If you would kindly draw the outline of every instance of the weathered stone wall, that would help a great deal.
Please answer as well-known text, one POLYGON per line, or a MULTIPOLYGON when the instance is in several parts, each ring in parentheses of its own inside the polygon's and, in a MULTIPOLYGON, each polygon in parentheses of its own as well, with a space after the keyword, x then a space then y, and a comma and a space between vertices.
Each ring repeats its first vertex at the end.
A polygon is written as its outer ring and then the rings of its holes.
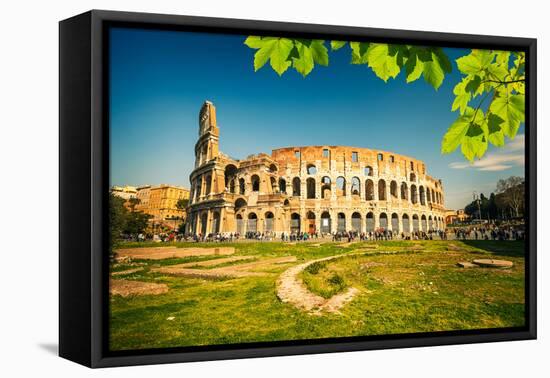
MULTIPOLYGON (((202 125, 196 150, 197 154, 196 168, 191 175, 191 201, 189 209, 189 233, 204 234, 215 232, 231 233, 248 231, 269 232, 279 235, 283 232, 330 232, 355 230, 361 232, 366 232, 381 228, 406 233, 416 230, 439 230, 445 227, 444 193, 441 181, 426 174, 426 167, 423 161, 390 152, 360 148, 340 146, 322 146, 290 147, 273 150, 271 155, 261 153, 242 160, 231 159, 218 151, 218 130, 216 125, 213 133, 202 125)), ((215 113, 214 105, 207 103, 208 110, 215 113)), ((204 118, 203 109, 200 116, 204 118)))

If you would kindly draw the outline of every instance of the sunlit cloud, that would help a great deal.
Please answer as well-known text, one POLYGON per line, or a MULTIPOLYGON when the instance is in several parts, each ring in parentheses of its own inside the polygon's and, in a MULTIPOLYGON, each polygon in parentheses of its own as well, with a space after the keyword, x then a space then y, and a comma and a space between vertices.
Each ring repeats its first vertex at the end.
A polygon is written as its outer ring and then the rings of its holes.
POLYGON ((525 139, 524 134, 518 134, 514 140, 508 142, 502 147, 494 150, 486 154, 482 159, 474 161, 473 163, 465 162, 454 162, 449 164, 449 167, 453 169, 475 169, 481 171, 503 171, 518 166, 524 166, 525 162, 524 147, 525 149, 525 139))

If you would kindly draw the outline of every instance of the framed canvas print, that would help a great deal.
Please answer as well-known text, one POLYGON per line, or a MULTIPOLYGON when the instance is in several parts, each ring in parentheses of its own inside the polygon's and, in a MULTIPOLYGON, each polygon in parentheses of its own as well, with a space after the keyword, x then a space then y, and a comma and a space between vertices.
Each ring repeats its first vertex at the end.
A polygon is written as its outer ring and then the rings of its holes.
POLYGON ((528 339, 536 338, 536 40, 532 39, 101 11, 92 11, 60 22, 60 356, 91 367, 144 364, 528 339))

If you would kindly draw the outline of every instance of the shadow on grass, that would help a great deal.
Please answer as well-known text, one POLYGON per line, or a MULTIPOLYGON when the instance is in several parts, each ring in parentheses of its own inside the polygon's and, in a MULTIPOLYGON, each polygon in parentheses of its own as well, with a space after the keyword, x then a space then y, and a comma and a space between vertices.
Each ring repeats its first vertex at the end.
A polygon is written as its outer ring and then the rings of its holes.
POLYGON ((475 240, 463 240, 462 243, 468 246, 483 250, 487 252, 491 253, 497 256, 510 257, 525 257, 525 245, 524 241, 497 241, 475 240))

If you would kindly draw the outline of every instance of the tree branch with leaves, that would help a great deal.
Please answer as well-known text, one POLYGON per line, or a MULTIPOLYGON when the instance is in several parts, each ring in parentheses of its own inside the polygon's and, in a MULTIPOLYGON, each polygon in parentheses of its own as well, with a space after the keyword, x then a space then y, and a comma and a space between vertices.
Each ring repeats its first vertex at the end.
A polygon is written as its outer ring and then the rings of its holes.
MULTIPOLYGON (((482 50, 473 49, 470 53, 456 60, 458 69, 462 75, 461 81, 455 85, 453 92, 455 96, 451 110, 460 113, 442 138, 441 151, 444 154, 452 153, 460 146, 462 154, 471 162, 476 158, 481 158, 487 150, 489 143, 499 148, 505 144, 505 138, 514 139, 525 118, 525 52, 482 50)), ((248 36, 244 43, 249 47, 256 50, 254 57, 254 70, 258 71, 269 61, 271 67, 280 77, 289 69, 294 69, 304 77, 310 74, 316 65, 329 66, 329 54, 348 46, 351 54, 351 64, 364 65, 368 66, 376 76, 386 82, 390 79, 394 79, 403 71, 407 84, 422 78, 436 90, 441 86, 446 74, 452 73, 452 63, 441 47, 361 42, 333 41, 271 37, 248 36)))

